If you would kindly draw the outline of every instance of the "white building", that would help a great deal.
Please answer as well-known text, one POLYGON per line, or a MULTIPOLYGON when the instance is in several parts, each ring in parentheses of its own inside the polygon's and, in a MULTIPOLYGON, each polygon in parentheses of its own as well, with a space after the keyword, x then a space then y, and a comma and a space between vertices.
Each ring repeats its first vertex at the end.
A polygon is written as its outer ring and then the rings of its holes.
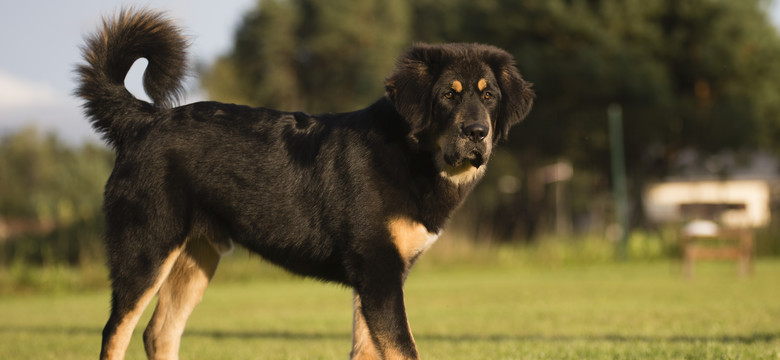
POLYGON ((760 227, 768 225, 772 218, 772 204, 780 201, 780 180, 778 162, 773 156, 763 153, 744 155, 729 153, 701 159, 694 152, 681 155, 676 164, 681 171, 674 177, 662 182, 655 183, 645 188, 644 195, 645 211, 649 220, 657 223, 678 222, 700 219, 713 220, 727 227, 760 227))
POLYGON ((726 180, 724 181, 673 181, 656 184, 649 186, 645 193, 646 214, 651 221, 658 222, 670 222, 703 218, 716 221, 728 227, 760 227, 768 225, 771 219, 770 204, 770 188, 767 181, 757 180, 726 180))

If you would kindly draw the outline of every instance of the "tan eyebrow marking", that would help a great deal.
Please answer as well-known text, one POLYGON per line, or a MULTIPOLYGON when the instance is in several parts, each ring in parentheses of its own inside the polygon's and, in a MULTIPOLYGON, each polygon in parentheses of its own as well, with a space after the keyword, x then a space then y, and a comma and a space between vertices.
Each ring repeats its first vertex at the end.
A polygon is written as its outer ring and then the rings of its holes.
POLYGON ((454 90, 459 93, 463 90, 463 86, 461 82, 457 80, 456 80, 452 82, 451 88, 454 90))
POLYGON ((479 90, 480 91, 484 90, 487 86, 487 82, 486 79, 483 78, 479 80, 477 86, 479 90))

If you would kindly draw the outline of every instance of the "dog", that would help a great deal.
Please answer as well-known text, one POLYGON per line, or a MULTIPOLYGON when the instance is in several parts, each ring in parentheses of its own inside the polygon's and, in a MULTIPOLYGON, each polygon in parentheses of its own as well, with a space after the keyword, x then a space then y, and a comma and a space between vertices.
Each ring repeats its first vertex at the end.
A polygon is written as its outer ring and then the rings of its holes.
POLYGON ((402 54, 393 73, 385 80, 386 94, 364 109, 347 113, 314 115, 214 102, 199 102, 175 108, 187 72, 186 39, 177 25, 161 12, 124 9, 116 17, 104 19, 103 26, 83 46, 84 63, 78 65, 78 94, 92 126, 116 152, 116 163, 104 189, 105 243, 112 287, 110 316, 103 331, 101 359, 122 359, 144 308, 158 295, 156 308, 142 338, 149 359, 177 358, 185 322, 201 298, 222 257, 236 243, 272 263, 299 275, 342 284, 354 289, 352 359, 419 359, 418 352, 406 316, 402 285, 412 265, 438 238, 451 216, 482 177, 494 147, 531 109, 535 93, 517 70, 512 56, 497 47, 478 44, 415 44, 402 54), (124 86, 124 77, 138 58, 148 59, 143 85, 152 103, 136 99, 124 86))

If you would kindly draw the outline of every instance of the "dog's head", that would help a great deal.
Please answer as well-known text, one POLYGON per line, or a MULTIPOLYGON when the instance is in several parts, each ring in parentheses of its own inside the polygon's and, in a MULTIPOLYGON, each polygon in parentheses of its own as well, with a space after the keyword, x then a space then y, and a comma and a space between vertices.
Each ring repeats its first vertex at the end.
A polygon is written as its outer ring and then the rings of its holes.
POLYGON ((403 54, 395 71, 386 81, 387 95, 392 101, 396 109, 409 123, 411 139, 421 147, 427 147, 434 153, 436 163, 442 175, 457 183, 469 182, 479 177, 484 171, 484 164, 489 159, 493 146, 501 139, 506 138, 510 128, 521 121, 530 110, 534 97, 531 84, 523 80, 515 66, 513 57, 503 50, 491 46, 476 44, 453 44, 437 45, 417 44, 403 54))

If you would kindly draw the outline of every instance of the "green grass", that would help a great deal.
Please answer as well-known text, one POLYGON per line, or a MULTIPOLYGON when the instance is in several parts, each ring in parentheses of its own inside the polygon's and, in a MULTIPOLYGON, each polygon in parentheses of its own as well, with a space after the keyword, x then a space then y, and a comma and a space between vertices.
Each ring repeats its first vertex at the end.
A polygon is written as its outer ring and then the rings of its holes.
MULTIPOLYGON (((694 280, 682 280, 678 264, 666 262, 554 266, 517 265, 505 260, 493 264, 435 265, 422 263, 411 275, 405 287, 409 317, 423 359, 780 359, 780 260, 762 260, 755 265, 755 273, 750 278, 738 279, 733 263, 698 263, 694 280)), ((217 277, 191 318, 182 343, 181 356, 185 359, 347 359, 350 346, 351 291, 345 288, 289 277, 265 266, 245 264, 244 258, 225 262, 228 277, 217 277)), ((95 358, 99 352, 100 332, 108 311, 107 290, 84 292, 53 292, 4 296, 0 300, 0 359, 74 359, 95 358)), ((144 358, 140 325, 131 343, 128 359, 144 358)), ((149 310, 141 322, 148 320, 149 310)))

